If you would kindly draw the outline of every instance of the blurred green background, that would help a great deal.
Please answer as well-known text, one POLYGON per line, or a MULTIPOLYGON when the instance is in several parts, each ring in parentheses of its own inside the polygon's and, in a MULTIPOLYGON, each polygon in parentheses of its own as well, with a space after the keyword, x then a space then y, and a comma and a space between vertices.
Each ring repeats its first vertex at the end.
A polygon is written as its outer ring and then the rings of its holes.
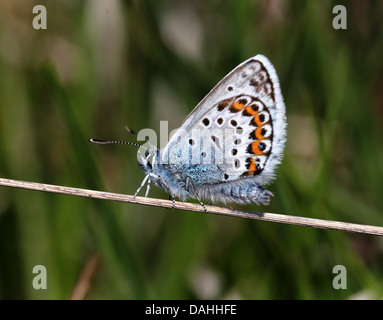
MULTIPOLYGON (((160 120, 169 120, 169 130, 178 127, 186 116, 219 80, 241 62, 259 53, 266 55, 274 65, 279 75, 287 109, 288 137, 284 160, 278 171, 278 178, 269 188, 275 195, 269 208, 250 206, 239 208, 383 226, 383 34, 382 29, 383 1, 244 1, 192 0, 120 1, 114 0, 62 1, 2 0, 0 4, 0 177, 130 194, 134 193, 144 177, 136 163, 136 148, 119 145, 100 146, 87 143, 88 137, 136 141, 123 129, 126 124, 135 129, 152 128, 158 132, 160 120), (48 19, 47 30, 32 29, 33 7, 38 4, 46 5, 48 19), (332 8, 343 3, 347 10, 347 30, 334 30, 332 8)), ((71 297, 93 299, 342 299, 383 298, 383 239, 377 237, 179 211, 0 187, 0 299, 67 299, 71 297), (35 290, 32 286, 34 265, 44 265, 47 269, 47 290, 35 290), (332 285, 334 265, 344 265, 347 270, 347 290, 335 290, 332 285)), ((166 193, 153 187, 149 196, 168 199, 166 193)))

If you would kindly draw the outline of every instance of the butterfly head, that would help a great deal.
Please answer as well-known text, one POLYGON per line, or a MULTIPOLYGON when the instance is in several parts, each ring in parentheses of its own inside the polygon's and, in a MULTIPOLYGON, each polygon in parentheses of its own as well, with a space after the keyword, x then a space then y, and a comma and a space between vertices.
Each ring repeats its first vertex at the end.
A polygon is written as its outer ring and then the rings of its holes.
POLYGON ((159 153, 160 153, 158 149, 139 149, 137 160, 138 161, 138 165, 145 173, 149 173, 153 172, 153 169, 154 165, 158 162, 159 153))

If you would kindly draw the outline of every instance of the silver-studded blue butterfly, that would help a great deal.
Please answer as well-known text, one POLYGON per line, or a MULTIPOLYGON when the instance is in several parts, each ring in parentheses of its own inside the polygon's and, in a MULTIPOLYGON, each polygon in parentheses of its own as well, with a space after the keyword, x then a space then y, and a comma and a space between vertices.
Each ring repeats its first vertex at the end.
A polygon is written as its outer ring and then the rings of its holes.
POLYGON ((139 165, 146 175, 135 196, 147 182, 146 197, 149 191, 151 182, 168 192, 174 203, 175 196, 183 201, 189 198, 195 198, 204 206, 202 201, 245 204, 268 205, 273 194, 264 187, 274 179, 276 167, 282 159, 286 138, 286 121, 285 108, 276 71, 268 59, 262 55, 257 55, 240 64, 217 84, 186 118, 181 126, 161 151, 148 143, 148 149, 141 148, 138 157, 139 165))
POLYGON ((152 149, 140 157, 139 166, 147 174, 136 195, 148 180, 148 192, 151 181, 168 192, 172 198, 177 197, 184 201, 189 198, 213 202, 248 204, 252 203, 265 205, 269 204, 272 193, 263 188, 274 178, 274 172, 282 157, 286 138, 286 123, 285 108, 276 71, 268 59, 262 55, 257 55, 239 65, 218 83, 187 117, 179 129, 162 150, 152 149))

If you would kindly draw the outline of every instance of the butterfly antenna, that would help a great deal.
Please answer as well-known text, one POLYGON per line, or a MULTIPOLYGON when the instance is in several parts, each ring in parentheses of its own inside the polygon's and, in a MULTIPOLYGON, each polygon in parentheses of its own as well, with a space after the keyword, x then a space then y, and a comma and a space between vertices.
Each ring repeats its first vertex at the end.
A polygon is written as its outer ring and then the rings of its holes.
POLYGON ((149 150, 149 149, 139 144, 131 142, 124 141, 106 140, 102 140, 90 138, 89 141, 90 142, 98 144, 123 144, 130 145, 145 149, 145 150, 149 150))
POLYGON ((127 132, 131 134, 137 135, 138 134, 127 126, 124 127, 127 132))
MULTIPOLYGON (((124 127, 127 132, 131 134, 138 135, 135 131, 131 129, 127 126, 124 127)), ((145 137, 145 142, 146 142, 152 147, 150 148, 156 149, 149 141, 148 137, 145 137)))

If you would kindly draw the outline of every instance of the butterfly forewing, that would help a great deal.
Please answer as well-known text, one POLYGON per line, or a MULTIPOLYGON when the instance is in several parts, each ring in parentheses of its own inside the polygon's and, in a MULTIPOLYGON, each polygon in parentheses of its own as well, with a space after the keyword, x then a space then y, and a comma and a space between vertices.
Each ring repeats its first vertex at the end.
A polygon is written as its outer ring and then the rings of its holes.
POLYGON ((195 168, 195 172, 208 172, 199 179, 199 183, 221 183, 248 178, 254 178, 264 185, 272 179, 276 165, 280 162, 285 142, 285 108, 281 94, 278 79, 273 66, 264 56, 259 55, 242 63, 224 78, 196 107, 185 120, 178 132, 176 132, 162 152, 162 161, 167 161, 171 164, 183 164, 195 168))

